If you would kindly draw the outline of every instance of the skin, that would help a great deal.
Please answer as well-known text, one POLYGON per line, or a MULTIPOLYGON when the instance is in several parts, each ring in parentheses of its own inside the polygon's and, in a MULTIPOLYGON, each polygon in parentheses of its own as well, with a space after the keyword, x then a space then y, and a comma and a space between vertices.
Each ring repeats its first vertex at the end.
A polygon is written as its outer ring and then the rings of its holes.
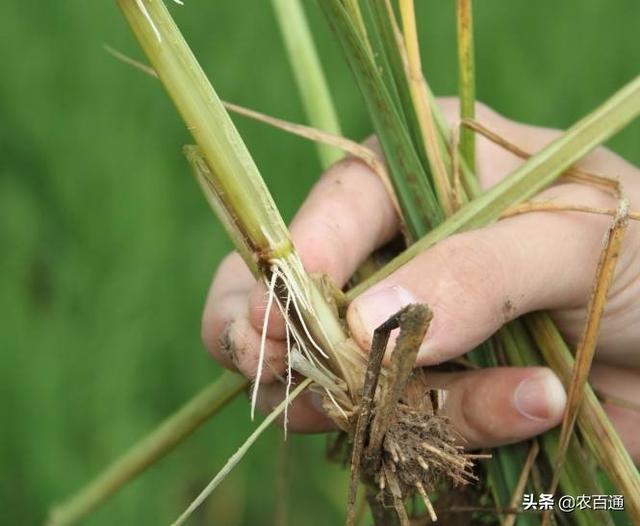
MULTIPOLYGON (((609 217, 575 212, 536 212, 505 219, 485 228, 455 235, 426 251, 350 303, 346 318, 354 340, 366 351, 370 346, 373 330, 406 303, 426 302, 434 312, 434 320, 417 356, 416 367, 427 367, 458 357, 482 342, 508 321, 528 312, 547 308, 568 340, 575 344, 580 335, 609 217)), ((314 187, 291 223, 291 235, 308 272, 325 272, 341 287, 368 254, 394 237, 398 230, 398 218, 381 182, 368 167, 356 159, 346 159, 328 170, 314 187)), ((540 367, 503 367, 476 371, 429 374, 434 387, 446 389, 445 411, 470 447, 487 447, 524 440, 560 424, 567 397, 558 379, 549 369, 540 367)), ((633 402, 640 398, 640 224, 633 222, 629 225, 604 316, 591 376, 592 385, 604 393, 633 402)), ((203 339, 208 350, 221 364, 254 378, 265 308, 265 287, 255 282, 239 256, 233 252, 219 265, 209 293, 203 317, 203 339), (224 330, 235 351, 232 355, 219 344, 224 330)), ((285 369, 284 322, 275 308, 270 317, 266 353, 268 365, 262 378, 260 407, 267 411, 282 400, 284 389, 275 377, 285 369)), ((512 122, 480 103, 476 109, 477 120, 527 151, 536 152, 559 135, 559 131, 512 122)), ((602 147, 577 164, 581 169, 619 179, 633 210, 640 210, 640 170, 602 147)), ((523 161, 479 136, 477 140, 477 172, 483 189, 494 185, 523 161)), ((560 182, 539 195, 538 200, 616 208, 616 199, 590 186, 560 182)), ((306 394, 294 402, 289 414, 290 430, 316 432, 333 428, 312 394, 306 394)), ((640 412, 606 402, 604 406, 636 463, 640 460, 640 412)), ((457 126, 458 102, 447 98, 438 100, 451 126, 457 126)))

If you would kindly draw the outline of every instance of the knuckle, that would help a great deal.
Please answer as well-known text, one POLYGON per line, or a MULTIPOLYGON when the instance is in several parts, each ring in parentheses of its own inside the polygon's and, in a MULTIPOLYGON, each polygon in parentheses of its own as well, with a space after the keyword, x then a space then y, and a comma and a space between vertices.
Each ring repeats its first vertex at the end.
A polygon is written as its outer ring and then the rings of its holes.
POLYGON ((371 171, 365 163, 357 157, 348 156, 339 161, 322 174, 317 187, 326 188, 330 188, 335 185, 338 186, 344 183, 349 182, 352 178, 357 177, 361 174, 363 170, 368 172, 371 171))
POLYGON ((219 350, 219 337, 224 328, 224 324, 220 318, 216 313, 216 310, 208 303, 205 307, 201 321, 201 327, 200 332, 201 340, 207 352, 213 355, 219 350))
POLYGON ((299 245, 301 256, 307 270, 311 272, 324 273, 336 280, 341 280, 344 266, 342 258, 347 252, 346 250, 344 237, 340 233, 340 226, 329 220, 320 220, 315 223, 313 230, 309 232, 300 240, 299 245))
POLYGON ((229 341, 229 345, 232 350, 233 358, 234 362, 240 371, 247 377, 252 378, 255 376, 258 362, 258 351, 253 345, 255 338, 252 338, 254 331, 250 325, 244 319, 238 319, 229 328, 227 337, 229 341))
POLYGON ((224 331, 237 316, 246 301, 249 285, 245 283, 242 273, 246 268, 237 252, 232 252, 224 257, 216 270, 204 307, 201 319, 200 336, 206 350, 219 360, 220 338, 224 331))
POLYGON ((469 307, 468 314, 474 317, 478 315, 478 307, 482 304, 484 312, 499 313, 502 308, 502 300, 505 296, 505 275, 504 264, 500 255, 492 243, 476 233, 472 235, 466 234, 455 235, 447 239, 436 247, 442 274, 439 278, 439 285, 442 289, 443 296, 447 298, 449 302, 460 307, 460 315, 466 311, 465 307, 469 307))
MULTIPOLYGON (((246 319, 240 318, 233 323, 228 331, 229 345, 229 352, 236 367, 247 377, 251 379, 256 379, 260 358, 261 335, 254 329, 246 319)), ((280 343, 267 339, 265 343, 262 370, 260 378, 260 383, 268 383, 274 381, 284 370, 286 366, 284 349, 280 343)))

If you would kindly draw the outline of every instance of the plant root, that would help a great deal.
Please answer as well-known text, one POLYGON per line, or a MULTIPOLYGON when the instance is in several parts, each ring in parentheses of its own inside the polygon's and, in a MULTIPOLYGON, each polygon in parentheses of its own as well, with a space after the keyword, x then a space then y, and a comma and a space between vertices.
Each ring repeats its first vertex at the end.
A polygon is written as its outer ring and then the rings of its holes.
POLYGON ((416 304, 405 307, 375 331, 356 421, 351 438, 351 480, 348 503, 347 526, 354 525, 356 495, 360 479, 368 486, 368 500, 377 524, 390 524, 388 517, 389 508, 395 510, 397 521, 401 526, 409 525, 409 519, 403 502, 417 492, 423 500, 432 520, 438 520, 428 495, 444 479, 459 487, 475 480, 472 468, 471 456, 463 453, 461 446, 456 445, 456 437, 448 417, 439 414, 439 393, 428 388, 424 372, 413 368, 419 347, 426 333, 432 314, 426 306, 416 304), (396 328, 400 329, 388 368, 383 369, 382 364, 390 334, 396 328))

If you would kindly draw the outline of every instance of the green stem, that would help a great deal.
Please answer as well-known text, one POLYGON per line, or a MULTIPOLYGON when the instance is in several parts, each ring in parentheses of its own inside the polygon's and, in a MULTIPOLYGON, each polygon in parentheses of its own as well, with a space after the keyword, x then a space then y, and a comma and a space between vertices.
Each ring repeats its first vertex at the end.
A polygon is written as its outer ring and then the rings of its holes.
POLYGON ((508 207, 522 202, 532 197, 554 181, 570 166, 598 145, 605 141, 640 114, 640 75, 625 86, 591 113, 575 124, 562 135, 516 169, 502 181, 464 206, 457 212, 404 251, 372 276, 349 291, 348 297, 352 299, 392 273, 420 253, 454 233, 484 226, 497 220, 508 207))
MULTIPOLYGON (((303 7, 300 0, 271 0, 285 44, 296 82, 310 125, 315 128, 340 136, 341 130, 329 89, 311 33, 303 7)), ((317 148, 322 167, 325 169, 344 156, 339 149, 318 143, 317 148)))
MULTIPOLYGON (((431 102, 432 110, 439 132, 442 151, 447 151, 447 147, 450 141, 451 135, 451 131, 440 107, 437 102, 436 97, 430 89, 429 85, 427 84, 428 95, 431 102)), ((481 191, 478 180, 474 173, 469 167, 464 157, 459 159, 460 163, 460 174, 463 186, 467 194, 464 199, 473 198, 479 195, 481 191)), ((445 158, 449 170, 451 167, 451 160, 449 154, 445 158)))
MULTIPOLYGON (((461 120, 465 118, 473 119, 475 115, 475 73, 473 27, 472 0, 457 0, 456 8, 458 48, 460 114, 461 120)), ((465 127, 461 129, 459 149, 470 170, 475 173, 475 136, 472 130, 465 127)))
POLYGON ((218 97, 178 29, 163 2, 156 0, 117 0, 119 5, 167 92, 175 104, 187 127, 200 147, 209 167, 214 174, 223 174, 215 179, 221 193, 225 195, 226 206, 237 212, 233 216, 239 230, 250 235, 254 249, 268 252, 289 250, 290 243, 286 228, 269 193, 265 188, 259 172, 240 136, 218 97), (144 6, 146 13, 141 11, 140 5, 144 6))
POLYGON ((369 53, 373 53, 367 39, 367 33, 363 15, 359 4, 359 0, 344 0, 343 2, 345 9, 349 14, 354 23, 356 29, 366 43, 366 46, 369 53))
POLYGON ((239 231, 236 227, 233 216, 229 212, 224 203, 216 192, 211 188, 213 177, 199 147, 194 145, 184 145, 183 152, 192 169, 192 172, 211 208, 215 213, 236 249, 246 263, 255 278, 259 280, 260 274, 260 270, 255 260, 250 246, 246 239, 239 231))
MULTIPOLYGON (((603 490, 600 486, 598 475, 598 465, 586 462, 587 451, 576 438, 572 435, 565 463, 560 473, 560 485, 563 493, 568 495, 591 494, 602 494, 603 490)), ((539 331, 533 338, 528 332, 525 327, 526 318, 512 321, 501 329, 498 334, 509 365, 521 367, 541 366, 547 365, 536 344, 540 335, 539 331)), ((542 435, 540 440, 542 449, 548 466, 552 467, 556 458, 559 440, 559 432, 557 428, 542 435)), ((593 510, 588 514, 577 514, 575 518, 576 526, 601 526, 612 525, 612 521, 606 510, 593 510)), ((548 320, 554 330, 553 322, 548 320)), ((583 429, 584 434, 589 430, 583 429)), ((537 520, 533 524, 540 524, 537 520)), ((567 348, 563 341, 562 345, 567 348)))
POLYGON ((231 372, 224 372, 217 380, 213 382, 162 423, 157 428, 131 448, 128 452, 103 471, 71 498, 51 510, 48 526, 65 526, 74 524, 94 510, 119 489, 146 469, 169 453, 185 440, 197 429, 221 409, 248 385, 247 379, 231 372))
POLYGON ((264 432, 284 411, 286 406, 303 392, 307 388, 311 385, 312 380, 306 378, 292 391, 289 397, 281 401, 265 418, 241 446, 228 460, 223 467, 197 497, 171 526, 179 526, 184 523, 189 516, 196 510, 242 459, 250 449, 256 441, 264 432))
MULTIPOLYGON (((606 414, 592 388, 587 384, 581 408, 578 414, 578 423, 587 446, 597 461, 603 468, 610 479, 625 497, 625 508, 632 520, 632 524, 640 524, 640 475, 629 454, 606 414)), ((545 360, 556 373, 565 385, 569 387, 575 366, 575 360, 551 318, 546 313, 534 313, 526 316, 525 320, 545 360)))
POLYGON ((362 357, 352 352, 345 352, 343 344, 347 338, 340 321, 331 306, 306 273, 291 242, 288 231, 254 162, 219 98, 162 1, 148 0, 116 0, 162 83, 197 143, 208 170, 205 174, 211 191, 218 196, 214 208, 218 212, 223 211, 221 219, 226 229, 233 228, 245 239, 241 254, 250 268, 257 266, 260 275, 269 278, 276 263, 282 266, 287 283, 285 288, 300 300, 297 305, 302 325, 309 330, 314 342, 329 355, 328 366, 353 389, 357 388, 362 357))

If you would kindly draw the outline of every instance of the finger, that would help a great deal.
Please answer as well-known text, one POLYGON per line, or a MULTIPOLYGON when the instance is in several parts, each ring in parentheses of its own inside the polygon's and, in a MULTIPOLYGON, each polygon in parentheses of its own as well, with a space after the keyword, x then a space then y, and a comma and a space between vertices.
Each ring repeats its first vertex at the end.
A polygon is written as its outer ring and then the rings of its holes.
MULTIPOLYGON (((576 308, 586 304, 591 287, 609 218, 573 213, 531 213, 507 219, 485 228, 452 236, 424 252, 352 302, 346 315, 353 335, 363 349, 370 348, 373 330, 408 303, 426 303, 433 311, 434 317, 418 356, 418 366, 438 363, 464 353, 482 342, 506 322, 524 313, 545 308, 576 308)), ((574 202, 598 206, 612 206, 612 198, 593 189, 576 185, 565 185, 548 191, 568 193, 574 202)), ((613 302, 617 290, 611 290, 611 297, 613 302)))
POLYGON ((234 252, 226 256, 219 266, 207 296, 201 324, 201 336, 206 349, 211 355, 225 367, 233 370, 236 368, 228 351, 229 345, 228 335, 224 335, 231 322, 247 311, 247 302, 251 288, 255 281, 249 270, 244 263, 238 253, 234 252))
MULTIPOLYGON (((336 429, 335 425, 322 408, 321 396, 317 393, 307 390, 290 403, 288 410, 287 429, 292 432, 311 433, 328 432, 336 429)), ((261 412, 268 414, 284 400, 286 387, 282 383, 274 382, 260 387, 257 407, 261 412)), ((277 418, 278 425, 284 426, 284 413, 277 418)), ((295 375, 296 383, 300 379, 299 375, 295 375)))
POLYGON ((446 390, 443 412, 450 418, 454 428, 463 437, 463 444, 469 448, 491 447, 523 440, 547 431, 561 422, 566 402, 566 395, 562 384, 550 369, 539 367, 517 368, 500 367, 459 373, 429 373, 430 386, 446 390))
MULTIPOLYGON (((226 353, 230 356, 233 364, 238 371, 251 380, 255 380, 261 351, 261 335, 252 329, 246 315, 240 315, 227 328, 229 348, 226 353)), ((268 383, 280 378, 284 371, 286 365, 284 348, 282 342, 266 338, 262 350, 264 362, 260 378, 260 382, 268 383)))
POLYGON ((640 397, 640 370, 628 367, 624 368, 597 363, 593 365, 590 379, 595 389, 605 397, 603 406, 612 422, 630 455, 636 463, 640 463, 640 412, 637 408, 640 397), (636 409, 615 402, 614 399, 635 403, 636 409))
MULTIPOLYGON (((397 217, 384 187, 375 173, 362 162, 349 158, 329 170, 315 186, 292 223, 291 235, 307 271, 326 273, 339 285, 343 285, 353 272, 372 251, 392 238, 397 229, 397 217)), ((241 309, 241 295, 251 288, 247 313, 250 325, 239 321, 235 328, 242 326, 249 332, 238 342, 230 341, 230 346, 237 351, 234 365, 250 377, 255 376, 259 339, 265 316, 267 293, 265 286, 255 282, 236 254, 222 265, 212 287, 204 316, 203 335, 207 346, 215 357, 230 367, 229 356, 219 344, 219 336, 232 318, 245 315, 241 309)), ((269 314, 267 347, 271 350, 272 366, 280 373, 285 360, 276 358, 277 353, 285 355, 285 326, 278 309, 274 307, 269 314)), ((265 375, 261 381, 269 381, 273 376, 265 375)), ((232 335, 239 335, 239 330, 234 330, 232 335)))
MULTIPOLYGON (((377 175, 363 162, 350 158, 335 165, 316 184, 293 220, 290 231, 296 248, 308 273, 325 273, 339 286, 343 286, 361 263, 377 248, 389 241, 398 230, 398 218, 384 186, 377 175)), ((251 292, 249 316, 254 329, 260 330, 264 322, 266 289, 261 283, 251 292)), ((269 337, 282 339, 285 335, 285 326, 278 309, 274 309, 269 320, 269 337)))

